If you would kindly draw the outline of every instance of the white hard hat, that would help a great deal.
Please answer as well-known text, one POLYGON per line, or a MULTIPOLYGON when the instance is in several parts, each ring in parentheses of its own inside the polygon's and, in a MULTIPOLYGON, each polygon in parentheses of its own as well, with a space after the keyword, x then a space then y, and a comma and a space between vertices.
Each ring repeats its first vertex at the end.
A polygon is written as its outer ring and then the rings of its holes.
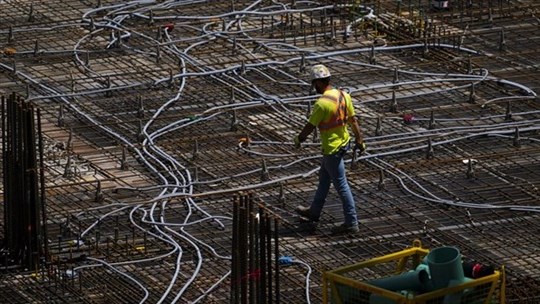
POLYGON ((318 79, 327 78, 331 76, 330 72, 327 67, 321 64, 320 64, 312 67, 310 75, 311 81, 318 79))

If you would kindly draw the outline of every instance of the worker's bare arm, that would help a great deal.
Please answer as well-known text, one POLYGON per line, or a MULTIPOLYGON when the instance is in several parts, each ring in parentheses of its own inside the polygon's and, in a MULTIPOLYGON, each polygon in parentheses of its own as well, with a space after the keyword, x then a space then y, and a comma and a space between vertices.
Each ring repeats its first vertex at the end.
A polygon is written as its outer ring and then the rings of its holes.
POLYGON ((312 124, 308 122, 304 127, 298 137, 300 141, 300 142, 304 142, 307 138, 313 131, 316 128, 312 124))
POLYGON ((356 143, 360 144, 364 141, 363 134, 360 128, 357 118, 354 116, 348 118, 348 122, 352 129, 353 134, 355 135, 356 143))

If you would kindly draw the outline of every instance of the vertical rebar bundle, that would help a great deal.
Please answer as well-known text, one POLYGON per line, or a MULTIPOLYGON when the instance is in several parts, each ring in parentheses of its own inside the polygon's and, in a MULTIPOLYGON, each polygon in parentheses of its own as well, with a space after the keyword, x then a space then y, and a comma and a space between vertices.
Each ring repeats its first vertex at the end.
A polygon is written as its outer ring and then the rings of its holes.
POLYGON ((279 254, 278 233, 278 223, 262 206, 257 207, 251 194, 241 194, 234 198, 232 248, 231 292, 230 303, 279 303, 279 270, 277 259, 279 254))
POLYGON ((4 249, 10 256, 4 256, 6 264, 19 265, 28 269, 37 271, 41 259, 46 256, 47 237, 44 228, 46 221, 44 193, 44 179, 40 176, 43 172, 42 164, 43 146, 41 136, 36 136, 40 127, 40 121, 32 104, 26 102, 20 97, 13 94, 7 98, 2 97, 1 109, 2 113, 2 138, 4 209, 4 249))

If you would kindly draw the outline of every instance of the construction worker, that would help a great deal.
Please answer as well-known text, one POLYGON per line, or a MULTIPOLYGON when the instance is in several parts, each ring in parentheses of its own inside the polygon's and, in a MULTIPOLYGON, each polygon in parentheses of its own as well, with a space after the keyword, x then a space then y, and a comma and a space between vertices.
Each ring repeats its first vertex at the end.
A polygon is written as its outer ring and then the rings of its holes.
POLYGON ((299 135, 295 136, 294 140, 295 148, 299 147, 317 126, 319 128, 323 155, 319 175, 319 184, 315 195, 310 207, 298 206, 295 211, 303 217, 307 218, 310 222, 316 225, 320 217, 331 183, 333 184, 342 201, 344 216, 344 223, 332 229, 332 234, 354 233, 359 231, 355 203, 346 177, 343 157, 351 145, 349 133, 347 129, 347 123, 350 125, 355 136, 354 146, 362 154, 365 150, 365 146, 362 133, 356 119, 351 97, 348 93, 332 87, 330 83, 331 73, 325 65, 314 65, 311 70, 310 76, 312 85, 321 96, 316 102, 308 121, 299 135))

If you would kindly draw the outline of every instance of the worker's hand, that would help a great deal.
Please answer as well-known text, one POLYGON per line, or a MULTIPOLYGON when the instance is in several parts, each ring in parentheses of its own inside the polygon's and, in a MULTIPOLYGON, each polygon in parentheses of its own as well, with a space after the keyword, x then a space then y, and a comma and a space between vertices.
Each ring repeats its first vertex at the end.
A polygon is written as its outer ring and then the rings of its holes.
POLYGON ((366 150, 366 145, 364 141, 358 142, 358 140, 355 144, 355 150, 357 150, 358 151, 360 155, 364 154, 364 153, 366 150))
POLYGON ((296 136, 295 136, 293 140, 294 144, 294 146, 297 150, 298 149, 301 147, 301 143, 298 135, 296 136))

